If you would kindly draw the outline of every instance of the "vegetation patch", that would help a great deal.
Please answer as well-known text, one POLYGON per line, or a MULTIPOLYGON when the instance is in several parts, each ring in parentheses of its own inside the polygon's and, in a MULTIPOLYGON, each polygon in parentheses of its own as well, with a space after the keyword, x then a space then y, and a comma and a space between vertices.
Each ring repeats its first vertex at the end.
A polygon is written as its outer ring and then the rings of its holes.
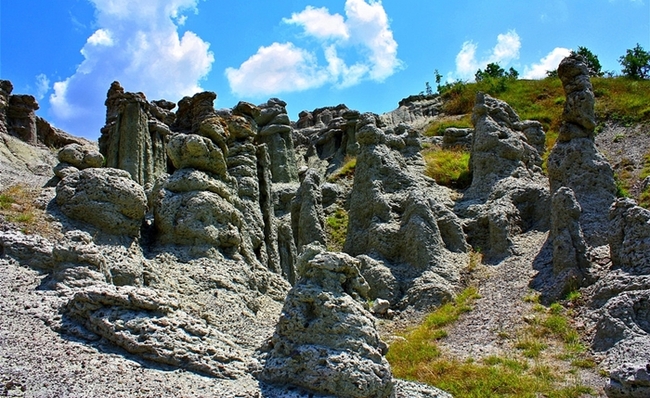
POLYGON ((450 187, 462 189, 468 187, 471 183, 471 174, 469 168, 470 152, 458 148, 448 150, 437 147, 433 147, 423 151, 422 153, 426 163, 425 174, 436 181, 438 184, 450 187))
POLYGON ((0 191, 0 215, 5 221, 18 224, 22 232, 26 234, 39 234, 46 237, 55 237, 59 234, 58 230, 45 220, 46 213, 34 205, 39 193, 38 190, 32 189, 22 185, 12 185, 0 191))
POLYGON ((343 166, 328 178, 328 182, 332 183, 345 178, 350 178, 354 176, 356 165, 356 157, 346 156, 343 166))
MULTIPOLYGON (((456 397, 582 397, 593 392, 590 388, 578 383, 573 375, 578 369, 594 368, 595 362, 585 354, 585 350, 570 322, 570 312, 558 303, 546 308, 539 303, 539 294, 531 293, 522 299, 534 305, 534 314, 526 317, 527 325, 523 330, 511 332, 516 335, 514 344, 517 350, 511 354, 489 356, 481 360, 469 359, 463 361, 445 356, 437 346, 437 341, 447 335, 444 328, 457 320, 460 315, 471 310, 473 301, 478 297, 476 288, 470 287, 460 294, 455 301, 444 305, 426 317, 420 325, 401 334, 400 339, 391 344, 387 357, 396 377, 428 383, 449 392, 456 397), (559 344, 561 358, 552 356, 559 350, 550 350, 559 344), (562 361, 564 366, 556 366, 557 361, 562 361)), ((581 298, 578 293, 572 293, 568 302, 573 303, 581 298)), ((503 339, 510 339, 509 335, 503 339)))
POLYGON ((466 114, 459 118, 443 118, 435 120, 431 122, 424 133, 425 136, 442 136, 447 128, 469 128, 473 127, 471 121, 471 114, 466 114))
POLYGON ((327 233, 328 251, 338 252, 342 251, 344 246, 347 235, 347 231, 349 220, 348 212, 342 208, 337 208, 335 212, 326 218, 325 232, 327 233))

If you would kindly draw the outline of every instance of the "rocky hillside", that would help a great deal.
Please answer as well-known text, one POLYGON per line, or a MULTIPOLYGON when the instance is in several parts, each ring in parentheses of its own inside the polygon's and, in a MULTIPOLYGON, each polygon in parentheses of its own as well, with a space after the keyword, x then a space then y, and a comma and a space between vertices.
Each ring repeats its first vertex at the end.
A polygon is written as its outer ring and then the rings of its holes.
POLYGON ((107 118, 98 145, 66 135, 34 116, 37 103, 30 97, 12 95, 10 82, 0 84, 0 155, 2 170, 0 265, 5 275, 1 314, 12 321, 0 327, 0 373, 6 394, 29 396, 143 396, 298 397, 318 395, 348 397, 444 397, 448 394, 431 386, 393 378, 382 335, 453 299, 468 284, 473 255, 479 248, 488 267, 512 264, 530 274, 528 285, 550 303, 580 289, 584 301, 578 312, 584 336, 610 378, 604 389, 609 396, 648 396, 648 328, 650 213, 629 199, 618 199, 613 168, 595 145, 594 91, 581 58, 566 58, 558 70, 566 96, 558 139, 544 163, 546 134, 542 122, 521 119, 507 103, 480 92, 474 99, 471 130, 448 133, 463 140, 471 152, 471 185, 456 192, 426 176, 422 131, 431 121, 445 116, 444 100, 436 95, 405 98, 397 110, 384 115, 362 114, 342 105, 301 112, 298 122, 290 122, 284 102, 276 98, 258 106, 243 102, 228 110, 214 110, 215 93, 203 92, 176 102, 148 100, 143 93, 128 93, 115 81, 107 92, 107 118), (522 253, 520 241, 531 233, 538 237, 522 253))

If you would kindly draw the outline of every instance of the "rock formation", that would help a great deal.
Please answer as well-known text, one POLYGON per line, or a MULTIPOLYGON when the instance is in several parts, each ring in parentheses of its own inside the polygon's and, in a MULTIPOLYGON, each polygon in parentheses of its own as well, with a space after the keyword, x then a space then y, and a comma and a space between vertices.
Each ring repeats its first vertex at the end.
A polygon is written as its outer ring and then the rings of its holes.
POLYGON ((107 94, 107 99, 105 103, 107 107, 106 124, 102 129, 102 133, 99 139, 99 149, 106 159, 106 167, 118 168, 129 172, 133 179, 141 185, 153 184, 156 178, 167 171, 167 161, 165 148, 166 138, 170 131, 168 126, 173 119, 172 109, 176 106, 173 102, 161 101, 147 102, 143 93, 129 93, 124 91, 119 82, 113 82, 107 94))
POLYGON ((298 269, 300 280, 288 294, 274 335, 269 345, 260 379, 272 383, 294 385, 311 392, 346 397, 392 397, 394 388, 389 364, 383 356, 388 347, 380 339, 374 325, 373 317, 364 306, 369 289, 358 269, 358 261, 343 253, 329 253, 316 246, 309 246, 299 260, 298 269))
POLYGON ((413 305, 423 308, 434 306, 452 297, 454 288, 458 281, 461 264, 453 260, 452 252, 463 253, 468 249, 460 223, 450 209, 451 204, 444 190, 420 173, 411 172, 401 151, 407 151, 407 143, 420 145, 410 141, 408 133, 403 135, 387 134, 376 126, 376 120, 373 115, 365 114, 356 133, 360 149, 357 159, 354 183, 350 198, 349 225, 344 251, 352 256, 367 255, 385 265, 399 281, 403 302, 390 304, 399 306, 413 305))
POLYGON ((82 221, 110 234, 119 235, 139 236, 147 208, 147 201, 144 190, 141 186, 131 179, 129 174, 123 170, 104 168, 90 168, 67 175, 57 186, 57 193, 56 200, 62 212, 73 219, 82 221))
POLYGON ((558 72, 567 96, 562 117, 563 121, 556 144, 551 151, 548 160, 548 173, 551 192, 554 193, 563 186, 571 189, 582 209, 579 222, 584 233, 587 244, 593 247, 607 244, 608 209, 615 199, 616 189, 612 168, 601 153, 599 153, 594 144, 594 129, 596 125, 594 111, 594 95, 586 64, 580 55, 573 55, 561 61, 558 72))
POLYGON ((389 127, 397 126, 400 124, 407 124, 416 129, 420 129, 424 127, 439 114, 442 113, 442 108, 443 102, 439 95, 416 95, 402 99, 398 104, 398 108, 390 112, 388 112, 380 116, 382 123, 389 127))
POLYGON ((548 227, 549 197, 547 181, 542 171, 542 160, 540 154, 543 150, 545 136, 540 123, 536 121, 522 121, 510 106, 504 102, 479 92, 476 97, 472 120, 474 130, 470 162, 470 170, 472 174, 472 183, 456 206, 456 211, 465 218, 464 228, 473 247, 478 247, 491 257, 500 258, 513 253, 512 240, 513 235, 533 229, 544 229, 548 227))

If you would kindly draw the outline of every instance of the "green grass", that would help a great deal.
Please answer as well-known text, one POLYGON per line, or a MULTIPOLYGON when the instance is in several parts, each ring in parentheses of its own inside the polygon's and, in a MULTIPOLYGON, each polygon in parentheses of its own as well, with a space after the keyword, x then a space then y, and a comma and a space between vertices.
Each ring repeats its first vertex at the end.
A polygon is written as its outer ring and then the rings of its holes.
MULTIPOLYGON (((468 288, 453 302, 445 304, 426 317, 420 325, 403 333, 400 340, 395 341, 390 347, 387 358, 396 377, 428 383, 449 392, 456 397, 542 397, 577 398, 593 393, 592 389, 579 383, 574 376, 578 369, 589 369, 595 367, 595 362, 581 351, 573 349, 579 345, 579 339, 569 320, 570 312, 557 303, 545 308, 538 303, 539 295, 531 292, 523 300, 541 308, 523 331, 511 331, 517 334, 515 345, 519 350, 506 356, 500 355, 489 356, 479 361, 471 358, 463 361, 446 356, 437 346, 437 340, 446 335, 445 327, 455 322, 461 314, 471 311, 472 303, 478 296, 475 288, 468 288), (546 352, 557 343, 564 348, 563 358, 559 359, 546 352), (550 359, 564 361, 564 367, 559 367, 550 359)), ((510 339, 509 334, 503 339, 510 339)))
POLYGON ((425 174, 435 180, 438 184, 456 188, 467 188, 471 183, 471 175, 469 169, 470 152, 459 149, 446 150, 435 147, 423 151, 422 154, 426 163, 425 174))
POLYGON ((347 235, 347 228, 349 219, 347 211, 342 208, 337 208, 334 213, 326 218, 325 231, 327 235, 328 247, 328 251, 338 252, 342 251, 347 235))
POLYGON ((356 167, 356 157, 346 157, 343 166, 328 178, 328 182, 332 183, 344 178, 348 178, 353 177, 356 167))
POLYGON ((447 128, 469 128, 473 127, 470 114, 466 114, 459 118, 444 118, 436 120, 429 124, 429 125, 424 133, 425 136, 442 136, 447 128))

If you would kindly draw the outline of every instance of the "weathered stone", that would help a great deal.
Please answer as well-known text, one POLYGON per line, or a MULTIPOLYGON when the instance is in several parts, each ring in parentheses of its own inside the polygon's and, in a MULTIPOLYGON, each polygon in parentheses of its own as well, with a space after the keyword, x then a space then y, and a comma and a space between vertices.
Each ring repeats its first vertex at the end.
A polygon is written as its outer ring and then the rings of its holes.
POLYGON ((286 113, 286 103, 277 99, 270 99, 267 103, 259 106, 260 112, 255 118, 259 131, 257 139, 257 143, 266 145, 270 156, 270 169, 274 183, 286 183, 298 181, 298 176, 292 137, 292 130, 289 119, 286 113))
MULTIPOLYGON (((364 254, 384 263, 399 280, 401 291, 405 293, 412 281, 429 270, 445 277, 436 280, 446 285, 442 290, 453 292, 452 285, 458 281, 460 265, 454 261, 448 262, 450 250, 466 251, 467 247, 459 221, 457 229, 449 228, 450 218, 456 218, 449 209, 443 210, 445 205, 450 205, 446 192, 422 176, 420 169, 416 174, 410 171, 401 153, 386 144, 386 134, 375 125, 374 115, 364 115, 357 137, 360 148, 356 166, 354 183, 349 204, 349 225, 344 251, 354 256, 364 254), (443 238, 440 230, 443 223, 445 232, 458 236, 443 238), (446 242, 454 243, 448 248, 446 242)), ((422 300, 414 304, 423 308, 441 303, 422 300)))
POLYGON ((324 229, 324 216, 322 202, 321 182, 320 177, 315 170, 308 170, 293 200, 291 212, 292 228, 297 249, 301 252, 303 246, 313 243, 319 243, 325 246, 326 240, 324 229))
POLYGON ((89 168, 67 176, 56 187, 56 201, 62 212, 70 218, 88 223, 107 233, 119 235, 139 236, 140 230, 147 207, 147 202, 144 190, 141 186, 131 179, 127 171, 109 168, 89 168))
POLYGON ((633 200, 623 198, 617 200, 612 206, 610 210, 610 226, 609 243, 612 263, 614 267, 619 267, 624 269, 633 274, 650 275, 650 210, 645 209, 637 205, 633 200))
POLYGON ((191 168, 213 173, 225 179, 227 167, 223 151, 211 140, 205 137, 193 134, 176 134, 171 137, 167 146, 167 153, 170 160, 176 169, 191 168))
POLYGON ((58 156, 59 161, 67 163, 79 169, 94 168, 102 167, 104 162, 104 157, 98 151, 93 148, 85 147, 75 143, 67 145, 59 151, 58 156))
POLYGON ((549 235, 549 241, 553 242, 553 270, 558 279, 563 281, 564 287, 561 291, 569 291, 585 284, 585 280, 591 264, 588 257, 587 248, 579 221, 582 210, 572 190, 567 187, 562 187, 552 196, 551 217, 551 229, 549 235))
POLYGON ((7 128, 9 134, 15 136, 28 143, 33 145, 38 142, 38 137, 35 111, 39 109, 39 105, 34 97, 30 95, 10 95, 9 100, 8 107, 6 108, 7 128))
POLYGON ((540 138, 543 144, 544 134, 539 123, 535 121, 521 121, 512 108, 504 102, 482 93, 477 93, 472 119, 474 130, 470 164, 472 175, 472 183, 464 194, 463 198, 456 206, 456 211, 466 218, 464 228, 467 233, 469 242, 475 247, 480 247, 488 257, 497 260, 513 253, 512 237, 532 229, 547 229, 550 204, 547 180, 542 171, 542 160, 538 150, 540 138))
POLYGON ((586 64, 580 55, 573 55, 562 60, 558 70, 567 98, 563 115, 563 124, 560 130, 560 137, 549 154, 547 166, 551 192, 555 192, 563 186, 571 189, 582 209, 579 222, 588 245, 594 247, 606 244, 609 221, 608 211, 610 206, 615 199, 616 189, 612 167, 595 147, 593 131, 595 126, 594 111, 593 112, 594 98, 586 64))
POLYGON ((101 286, 92 286, 77 292, 64 309, 65 315, 83 324, 88 330, 133 354, 152 361, 179 367, 220 378, 234 378, 244 374, 248 366, 243 354, 236 344, 227 336, 212 327, 204 321, 192 317, 180 309, 179 303, 174 297, 145 288, 101 286))
POLYGON ((469 128, 447 128, 444 133, 443 137, 442 146, 443 149, 461 148, 468 150, 471 149, 473 138, 474 129, 469 128))
POLYGON ((128 171, 136 182, 142 185, 153 184, 156 178, 167 171, 167 163, 164 143, 169 132, 168 126, 164 123, 164 119, 169 122, 168 116, 169 112, 146 100, 143 93, 126 93, 118 82, 113 82, 108 92, 106 103, 107 109, 106 124, 102 129, 102 133, 99 139, 99 149, 106 159, 106 166, 128 171))
POLYGON ((265 361, 263 370, 259 376, 261 380, 278 384, 289 384, 317 393, 349 397, 394 397, 394 388, 389 364, 383 356, 388 348, 380 339, 371 314, 364 308, 363 301, 367 296, 368 286, 359 274, 358 261, 343 253, 327 253, 317 246, 309 246, 299 260, 298 265, 300 280, 288 295, 265 361))

